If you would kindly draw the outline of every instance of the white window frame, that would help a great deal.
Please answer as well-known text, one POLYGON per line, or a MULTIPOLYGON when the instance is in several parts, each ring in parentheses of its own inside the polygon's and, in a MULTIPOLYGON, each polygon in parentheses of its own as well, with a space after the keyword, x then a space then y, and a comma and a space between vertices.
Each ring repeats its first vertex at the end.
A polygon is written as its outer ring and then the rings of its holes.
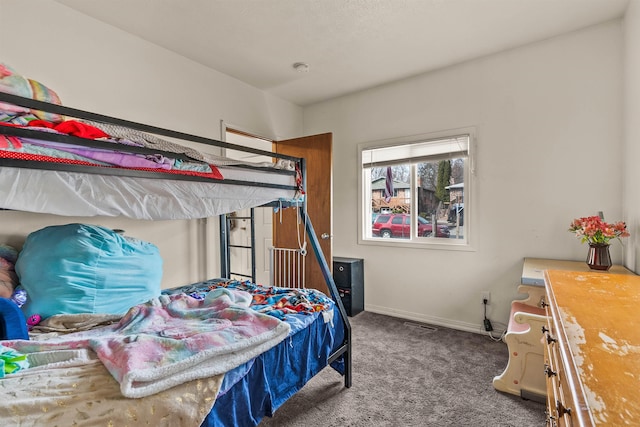
MULTIPOLYGON (((475 161, 476 127, 466 127, 442 131, 369 142, 358 144, 358 189, 359 193, 358 210, 358 244, 391 247, 401 247, 463 251, 474 251, 475 240, 473 230, 476 222, 474 181, 475 175, 475 161), (363 152, 368 150, 433 141, 456 137, 457 136, 468 136, 468 153, 464 171, 465 234, 464 239, 429 238, 393 239, 384 239, 377 237, 370 237, 372 212, 370 196, 371 192, 371 180, 365 178, 365 167, 363 163, 363 152)), ((412 195, 415 187, 416 174, 412 172, 416 167, 412 165, 411 182, 412 195)), ((411 197, 411 212, 417 212, 417 202, 415 197, 411 197)), ((414 237, 416 224, 412 220, 411 230, 414 237)))

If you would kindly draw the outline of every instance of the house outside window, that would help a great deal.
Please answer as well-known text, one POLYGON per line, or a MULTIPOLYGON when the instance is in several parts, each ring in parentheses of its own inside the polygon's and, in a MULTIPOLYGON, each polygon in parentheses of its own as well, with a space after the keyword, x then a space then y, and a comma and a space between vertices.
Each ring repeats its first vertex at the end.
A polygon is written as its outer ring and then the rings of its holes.
POLYGON ((361 176, 361 231, 358 243, 420 246, 453 247, 465 247, 469 245, 471 196, 471 163, 470 148, 473 134, 469 129, 464 133, 426 135, 359 145, 361 176))

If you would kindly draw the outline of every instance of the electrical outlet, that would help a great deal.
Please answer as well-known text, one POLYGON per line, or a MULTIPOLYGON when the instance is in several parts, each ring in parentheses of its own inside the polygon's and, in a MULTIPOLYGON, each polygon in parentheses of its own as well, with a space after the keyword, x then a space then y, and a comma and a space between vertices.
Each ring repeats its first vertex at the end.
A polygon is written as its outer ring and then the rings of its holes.
POLYGON ((484 305, 484 301, 486 300, 486 305, 489 305, 491 301, 491 295, 489 291, 482 291, 481 294, 481 301, 484 305))

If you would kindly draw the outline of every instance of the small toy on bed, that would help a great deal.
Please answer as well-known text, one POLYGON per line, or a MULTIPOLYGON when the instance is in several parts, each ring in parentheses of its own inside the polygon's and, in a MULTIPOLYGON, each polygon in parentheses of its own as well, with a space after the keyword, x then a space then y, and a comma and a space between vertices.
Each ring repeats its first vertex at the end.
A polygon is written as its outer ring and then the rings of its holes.
POLYGON ((26 303, 28 298, 26 290, 24 290, 19 284, 14 290, 14 291, 10 299, 20 307, 21 307, 26 303))
POLYGON ((26 321, 29 331, 31 331, 32 330, 34 326, 38 325, 41 321, 42 319, 40 315, 38 314, 34 314, 30 316, 29 316, 26 321))

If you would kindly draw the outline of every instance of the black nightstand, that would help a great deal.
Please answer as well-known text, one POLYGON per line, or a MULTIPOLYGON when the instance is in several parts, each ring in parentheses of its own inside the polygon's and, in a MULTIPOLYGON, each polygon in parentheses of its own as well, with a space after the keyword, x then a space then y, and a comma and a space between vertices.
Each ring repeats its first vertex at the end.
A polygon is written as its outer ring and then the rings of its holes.
POLYGON ((363 259, 353 258, 333 257, 333 277, 339 294, 348 316, 354 316, 364 310, 364 282, 363 259))

